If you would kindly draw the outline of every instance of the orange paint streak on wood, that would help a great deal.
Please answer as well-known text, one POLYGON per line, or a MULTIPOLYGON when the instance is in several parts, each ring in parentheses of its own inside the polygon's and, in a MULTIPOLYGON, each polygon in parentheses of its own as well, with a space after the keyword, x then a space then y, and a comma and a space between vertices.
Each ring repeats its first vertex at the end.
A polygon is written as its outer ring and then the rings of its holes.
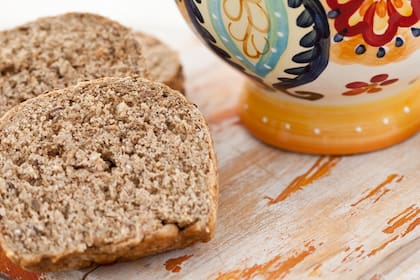
POLYGON ((217 125, 228 119, 236 117, 240 116, 239 115, 239 111, 237 107, 232 107, 219 112, 217 112, 207 117, 207 120, 209 124, 213 125, 217 125))
MULTIPOLYGON (((353 251, 348 254, 342 259, 341 263, 345 263, 350 259, 353 254, 358 252, 359 251, 363 248, 363 245, 359 245, 361 246, 356 247, 353 251)), ((361 255, 360 253, 356 258, 360 257, 361 255)), ((348 251, 347 249, 346 252, 348 251)))
POLYGON ((406 230, 402 233, 401 237, 404 237, 415 229, 420 223, 420 218, 417 218, 415 221, 410 224, 406 230))
POLYGON ((353 252, 352 252, 348 254, 342 259, 341 263, 346 263, 350 258, 353 252))
POLYGON ((375 255, 379 252, 381 251, 391 243, 395 241, 395 240, 399 238, 399 236, 398 235, 388 240, 380 246, 372 250, 368 255, 368 257, 374 256, 375 255))
POLYGON ((387 222, 390 226, 383 230, 384 233, 391 234, 395 232, 395 230, 401 227, 409 222, 414 219, 416 219, 410 224, 409 224, 405 231, 400 234, 394 236, 378 247, 372 250, 367 256, 370 257, 375 255, 386 247, 391 243, 401 237, 402 238, 412 232, 420 223, 420 218, 416 218, 420 213, 420 209, 414 206, 416 205, 412 205, 403 211, 403 212, 392 218, 387 222))
POLYGON ((263 264, 258 264, 248 268, 242 270, 240 269, 218 275, 217 280, 224 280, 241 279, 245 280, 249 279, 253 279, 260 276, 267 280, 272 280, 283 279, 290 271, 292 269, 305 260, 305 258, 315 252, 315 247, 311 245, 308 245, 305 250, 283 261, 280 259, 283 258, 279 255, 273 258, 267 262, 263 264))
POLYGON ((267 197, 263 197, 268 200, 268 205, 273 205, 283 201, 296 192, 300 190, 314 182, 330 174, 331 170, 338 164, 341 159, 340 157, 320 157, 315 163, 308 171, 294 179, 286 188, 280 195, 275 198, 267 197))
POLYGON ((221 274, 219 274, 216 280, 222 280, 243 279, 251 279, 257 276, 258 275, 266 275, 267 271, 273 266, 280 261, 281 257, 282 256, 278 255, 266 263, 265 264, 257 265, 257 264, 245 269, 241 270, 240 269, 225 273, 221 274))
POLYGON ((374 201, 374 203, 378 202, 384 195, 390 191, 389 189, 385 189, 374 201))
POLYGON ((315 251, 315 247, 313 246, 309 246, 306 251, 304 251, 299 254, 295 256, 291 257, 279 265, 275 271, 269 273, 268 278, 269 279, 278 279, 282 278, 287 275, 290 271, 290 270, 303 261, 306 257, 310 255, 315 251))
POLYGON ((321 263, 317 265, 312 269, 312 270, 309 275, 311 277, 321 276, 320 275, 319 269, 322 265, 322 263, 321 263))
POLYGON ((381 275, 377 274, 376 274, 373 276, 372 277, 370 280, 382 280, 383 278, 381 275))
POLYGON ((395 220, 408 213, 409 212, 410 212, 415 209, 416 209, 416 207, 414 203, 413 205, 412 205, 407 208, 402 212, 396 216, 390 219, 387 223, 390 224, 394 222, 395 220))
POLYGON ((180 257, 167 260, 164 265, 165 265, 166 270, 172 272, 176 273, 181 271, 181 265, 186 261, 192 257, 194 255, 185 255, 187 256, 182 256, 180 257))
POLYGON ((365 196, 355 203, 351 204, 352 207, 354 207, 378 194, 379 194, 379 197, 376 198, 374 202, 375 203, 386 193, 390 190, 386 189, 384 189, 385 187, 394 182, 394 180, 398 178, 400 176, 397 174, 392 174, 388 176, 387 179, 380 184, 372 190, 365 196))
POLYGON ((7 258, 2 249, 0 247, 0 274, 2 274, 12 279, 31 280, 37 280, 41 279, 42 274, 38 273, 30 272, 24 270, 7 258))
POLYGON ((406 212, 404 215, 400 216, 400 218, 396 220, 394 221, 396 222, 391 223, 388 221, 389 226, 383 230, 384 233, 391 234, 395 232, 395 230, 402 226, 408 222, 416 218, 420 213, 420 209, 416 208, 414 208, 407 212, 406 213, 407 208, 404 212, 406 212))

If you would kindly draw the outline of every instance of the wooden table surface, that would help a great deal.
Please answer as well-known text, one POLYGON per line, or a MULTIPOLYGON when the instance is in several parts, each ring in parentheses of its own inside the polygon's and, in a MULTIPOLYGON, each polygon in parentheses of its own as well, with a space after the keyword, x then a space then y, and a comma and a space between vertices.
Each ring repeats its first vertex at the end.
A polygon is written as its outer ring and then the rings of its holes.
POLYGON ((368 154, 346 157, 324 157, 290 153, 267 146, 252 137, 241 124, 236 114, 236 104, 243 82, 242 77, 223 63, 202 46, 186 26, 175 27, 169 23, 157 26, 149 25, 144 30, 154 33, 180 51, 187 78, 187 95, 204 113, 211 126, 220 168, 220 201, 216 237, 210 242, 132 262, 121 263, 79 271, 41 275, 22 272, 0 255, 0 271, 14 279, 116 279, 303 279, 420 279, 420 177, 420 134, 392 148, 368 154))

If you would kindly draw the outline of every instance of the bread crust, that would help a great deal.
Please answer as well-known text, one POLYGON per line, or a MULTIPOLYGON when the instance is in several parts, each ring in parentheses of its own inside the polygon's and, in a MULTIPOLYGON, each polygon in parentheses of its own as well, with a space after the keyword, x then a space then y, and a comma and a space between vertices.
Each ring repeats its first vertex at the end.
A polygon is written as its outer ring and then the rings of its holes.
MULTIPOLYGON (((216 157, 213 146, 213 140, 208 132, 206 138, 202 141, 207 141, 209 145, 209 155, 212 162, 207 182, 207 188, 211 202, 207 221, 199 221, 185 228, 180 228, 176 225, 172 224, 166 224, 159 231, 149 235, 144 236, 140 239, 128 239, 116 244, 99 244, 82 251, 66 251, 59 255, 19 255, 12 251, 4 242, 3 236, 0 233, 0 246, 7 257, 20 266, 29 271, 44 272, 51 272, 85 268, 95 264, 101 264, 112 263, 116 261, 127 261, 167 251, 186 247, 197 242, 208 242, 215 234, 219 188, 219 180, 216 157)), ((59 96, 61 91, 65 89, 50 92, 24 102, 18 105, 6 113, 0 120, 0 129, 2 129, 7 122, 25 106, 29 106, 34 103, 39 99, 54 96, 59 96)), ((142 82, 155 83, 142 78, 103 78, 97 80, 81 83, 77 86, 89 85, 94 86, 112 82, 117 80, 132 79, 142 82)), ((190 104, 193 104, 180 93, 171 89, 167 86, 156 83, 160 86, 166 87, 168 90, 173 92, 190 104)), ((200 122, 207 124, 203 116, 201 116, 200 122)))
POLYGON ((185 95, 185 89, 184 85, 185 79, 182 67, 178 53, 165 43, 153 36, 142 32, 135 32, 135 36, 141 44, 149 73, 151 79, 161 82, 167 85, 171 88, 179 91, 185 95))
POLYGON ((14 262, 26 270, 36 272, 54 272, 86 268, 96 264, 104 264, 113 263, 119 261, 128 261, 135 260, 142 257, 149 256, 168 251, 187 247, 198 242, 208 242, 211 238, 215 228, 207 230, 208 226, 203 226, 195 224, 180 231, 175 225, 168 224, 166 232, 159 232, 153 235, 147 236, 141 240, 128 240, 124 243, 118 244, 104 245, 100 247, 95 247, 89 248, 83 252, 71 251, 66 252, 61 255, 47 255, 32 257, 24 257, 18 256, 4 248, 5 255, 14 262))

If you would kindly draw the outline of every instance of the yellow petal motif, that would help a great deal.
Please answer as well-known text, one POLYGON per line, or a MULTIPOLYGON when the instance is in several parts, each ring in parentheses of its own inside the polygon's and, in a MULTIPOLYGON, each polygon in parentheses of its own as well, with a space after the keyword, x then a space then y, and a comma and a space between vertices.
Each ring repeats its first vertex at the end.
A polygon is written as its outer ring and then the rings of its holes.
POLYGON ((255 59, 259 58, 269 50, 268 35, 270 28, 270 21, 266 10, 262 0, 223 0, 223 12, 228 20, 227 25, 229 33, 233 40, 237 41, 242 47, 242 51, 248 58, 255 59))

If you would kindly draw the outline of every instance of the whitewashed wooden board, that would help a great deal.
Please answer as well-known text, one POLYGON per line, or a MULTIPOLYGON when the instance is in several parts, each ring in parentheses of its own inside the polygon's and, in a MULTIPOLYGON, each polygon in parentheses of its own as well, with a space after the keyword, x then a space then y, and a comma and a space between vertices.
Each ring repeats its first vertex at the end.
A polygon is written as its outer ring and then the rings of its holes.
MULTIPOLYGON (((420 279, 420 134, 392 148, 368 154, 348 157, 321 157, 290 153, 267 146, 252 137, 239 122, 235 108, 243 82, 242 77, 223 63, 202 46, 185 25, 166 20, 165 24, 149 22, 141 29, 154 33, 180 51, 187 78, 187 96, 198 105, 207 118, 212 129, 220 170, 220 202, 216 237, 207 244, 197 244, 189 248, 142 259, 134 262, 120 263, 88 270, 42 275, 26 274, 21 279, 116 279, 350 279, 420 279)), ((0 271, 15 268, 0 257, 0 271)), ((142 26, 134 25, 137 30, 142 26)))

